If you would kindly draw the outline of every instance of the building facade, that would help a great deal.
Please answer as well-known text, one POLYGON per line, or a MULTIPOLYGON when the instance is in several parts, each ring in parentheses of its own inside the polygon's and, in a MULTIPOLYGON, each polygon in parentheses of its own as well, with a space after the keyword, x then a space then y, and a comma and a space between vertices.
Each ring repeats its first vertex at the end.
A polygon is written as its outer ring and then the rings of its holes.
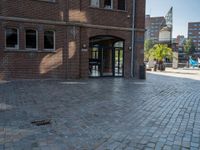
POLYGON ((179 35, 175 38, 173 38, 173 42, 172 43, 173 47, 172 47, 174 52, 177 52, 178 54, 178 62, 180 63, 184 63, 188 60, 187 57, 187 56, 184 51, 184 44, 186 40, 187 39, 183 36, 185 35, 179 35))
POLYGON ((113 76, 122 76, 128 78, 132 75, 138 78, 140 66, 143 64, 143 49, 145 26, 145 0, 138 0, 134 3, 130 0, 88 0, 84 1, 64 0, 18 0, 12 1, 8 0, 0 1, 0 79, 13 78, 79 78, 113 76), (132 30, 132 24, 134 21, 134 30, 132 30), (134 12, 131 8, 135 8, 134 12))
POLYGON ((189 22, 188 25, 188 39, 192 39, 192 40, 194 44, 196 53, 198 53, 200 56, 200 22, 189 22))
POLYGON ((156 17, 150 17, 150 15, 146 15, 145 18, 145 29, 146 27, 145 39, 154 41, 156 44, 159 40, 159 33, 163 26, 164 24, 165 26, 165 20, 164 16, 156 17))

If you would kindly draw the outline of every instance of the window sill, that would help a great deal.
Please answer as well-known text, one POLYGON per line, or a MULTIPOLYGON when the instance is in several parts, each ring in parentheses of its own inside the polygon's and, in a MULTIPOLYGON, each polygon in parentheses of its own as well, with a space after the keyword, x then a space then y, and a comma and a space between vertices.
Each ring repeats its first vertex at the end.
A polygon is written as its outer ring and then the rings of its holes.
POLYGON ((91 6, 88 7, 91 9, 95 9, 108 11, 117 12, 128 13, 128 11, 126 10, 120 10, 107 8, 102 8, 91 6))
POLYGON ((19 52, 28 53, 56 53, 56 51, 54 50, 24 50, 10 49, 5 49, 4 52, 8 52, 21 53, 19 52))

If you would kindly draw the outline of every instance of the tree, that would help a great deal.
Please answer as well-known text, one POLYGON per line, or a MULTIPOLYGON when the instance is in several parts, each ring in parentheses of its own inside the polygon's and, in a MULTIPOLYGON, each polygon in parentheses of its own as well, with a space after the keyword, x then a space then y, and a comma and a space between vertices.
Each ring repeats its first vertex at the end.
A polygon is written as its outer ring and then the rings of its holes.
POLYGON ((184 44, 184 51, 188 57, 190 55, 195 51, 195 47, 193 41, 192 43, 192 39, 187 39, 184 44))
POLYGON ((148 62, 150 55, 150 53, 149 52, 151 48, 152 48, 154 44, 152 40, 145 40, 144 47, 144 54, 145 60, 147 60, 148 62))
POLYGON ((170 48, 165 44, 157 44, 153 46, 154 47, 150 49, 150 57, 151 59, 155 59, 161 62, 162 62, 164 58, 166 58, 171 59, 173 54, 172 53, 172 49, 170 48))
POLYGON ((172 50, 173 49, 169 48, 166 44, 157 44, 152 47, 154 48, 151 48, 149 52, 150 54, 150 59, 155 60, 157 61, 159 66, 157 67, 161 70, 165 69, 162 67, 164 67, 163 64, 163 59, 167 58, 171 60, 173 55, 172 50))

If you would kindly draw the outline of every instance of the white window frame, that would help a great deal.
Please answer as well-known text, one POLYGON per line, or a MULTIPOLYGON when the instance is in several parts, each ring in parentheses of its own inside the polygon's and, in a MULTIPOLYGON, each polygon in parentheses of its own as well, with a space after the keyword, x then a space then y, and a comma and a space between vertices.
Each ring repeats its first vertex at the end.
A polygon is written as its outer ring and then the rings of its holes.
MULTIPOLYGON (((109 0, 111 1, 111 7, 110 8, 108 7, 103 6, 105 7, 103 8, 108 9, 113 9, 113 0, 109 0)), ((104 1, 104 6, 105 5, 105 0, 104 1)))
MULTIPOLYGON (((45 32, 48 31, 49 31, 53 32, 54 36, 53 34, 54 38, 54 45, 53 49, 46 49, 44 48, 45 51, 55 51, 56 49, 56 32, 53 30, 45 30, 44 33, 43 37, 44 35, 45 37, 45 32)), ((44 45, 44 40, 43 42, 44 45)), ((44 39, 44 37, 42 38, 44 39)))
POLYGON ((9 27, 5 28, 5 47, 6 49, 15 50, 19 50, 19 29, 15 27, 9 27), (14 49, 14 47, 7 47, 7 38, 6 34, 7 36, 6 31, 8 29, 16 29, 17 31, 17 45, 14 49))
POLYGON ((38 31, 35 29, 30 28, 26 28, 25 31, 25 49, 28 50, 32 50, 37 51, 38 49, 38 31), (26 40, 27 42, 26 35, 26 31, 28 30, 32 30, 36 31, 36 48, 35 49, 33 48, 27 48, 26 45, 27 47, 26 40))
POLYGON ((90 5, 91 7, 95 7, 99 8, 100 6, 100 0, 95 0, 98 1, 98 5, 92 5, 92 1, 94 0, 90 0, 90 5))

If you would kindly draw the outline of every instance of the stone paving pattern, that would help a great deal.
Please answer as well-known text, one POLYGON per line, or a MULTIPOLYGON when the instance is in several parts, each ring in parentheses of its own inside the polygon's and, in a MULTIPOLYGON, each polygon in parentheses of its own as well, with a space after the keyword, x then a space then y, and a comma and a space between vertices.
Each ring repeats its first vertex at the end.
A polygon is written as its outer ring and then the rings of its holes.
POLYGON ((147 81, 118 78, 104 78, 72 81, 64 80, 18 80, 5 82, 0 80, 0 150, 144 150, 172 150, 196 150, 200 149, 200 80, 193 80, 193 79, 164 76, 157 74, 147 74, 147 81), (51 125, 37 126, 31 124, 32 120, 51 119, 51 125))

